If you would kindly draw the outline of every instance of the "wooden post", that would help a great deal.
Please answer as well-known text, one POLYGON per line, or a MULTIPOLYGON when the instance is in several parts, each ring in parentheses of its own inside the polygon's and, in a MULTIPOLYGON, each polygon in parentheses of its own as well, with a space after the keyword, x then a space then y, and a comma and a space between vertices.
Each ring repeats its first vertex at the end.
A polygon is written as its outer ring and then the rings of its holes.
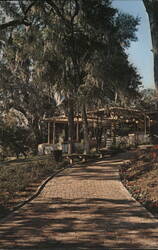
POLYGON ((48 144, 51 144, 51 125, 49 121, 48 124, 48 144))
POLYGON ((150 133, 150 117, 148 117, 149 121, 148 128, 149 126, 149 135, 150 133))
POLYGON ((147 132, 147 126, 146 115, 144 115, 144 132, 145 136, 147 132))
POLYGON ((56 125, 54 120, 53 125, 53 146, 55 143, 55 125, 56 125))
POLYGON ((79 117, 77 117, 76 130, 76 141, 79 142, 79 117))

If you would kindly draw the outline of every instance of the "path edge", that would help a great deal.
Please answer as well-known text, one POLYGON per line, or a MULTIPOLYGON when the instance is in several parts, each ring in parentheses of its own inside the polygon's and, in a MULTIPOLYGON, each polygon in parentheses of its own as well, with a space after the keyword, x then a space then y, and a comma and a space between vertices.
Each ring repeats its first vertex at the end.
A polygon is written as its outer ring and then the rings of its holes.
MULTIPOLYGON (((118 174, 119 180, 122 186, 125 191, 125 194, 131 197, 131 199, 137 203, 142 209, 146 211, 150 218, 156 220, 158 223, 158 218, 155 216, 144 206, 137 200, 133 197, 129 190, 125 187, 121 179, 119 168, 121 167, 121 165, 120 163, 118 170, 118 174)), ((130 160, 123 160, 123 165, 129 164, 130 160)))
POLYGON ((55 177, 60 173, 66 169, 70 168, 77 165, 77 164, 73 165, 68 165, 62 168, 50 176, 49 176, 41 182, 41 183, 37 188, 35 192, 26 199, 23 201, 22 201, 16 206, 11 209, 6 216, 1 218, 0 221, 1 222, 5 221, 8 218, 15 212, 19 209, 23 207, 25 205, 30 202, 38 196, 44 188, 49 181, 55 177))

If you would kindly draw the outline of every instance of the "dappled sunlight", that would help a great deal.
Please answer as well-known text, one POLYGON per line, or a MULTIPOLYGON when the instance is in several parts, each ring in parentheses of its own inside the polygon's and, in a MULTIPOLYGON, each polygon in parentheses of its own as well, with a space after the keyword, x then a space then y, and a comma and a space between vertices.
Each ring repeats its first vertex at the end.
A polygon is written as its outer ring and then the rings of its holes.
POLYGON ((46 246, 61 247, 107 247, 111 248, 116 247, 124 247, 131 246, 135 248, 138 247, 146 247, 148 242, 152 240, 152 237, 157 238, 157 222, 151 222, 150 216, 145 212, 139 211, 139 205, 133 201, 129 201, 125 199, 80 199, 66 200, 58 198, 59 199, 49 199, 47 203, 42 200, 36 200, 20 211, 20 213, 15 213, 14 217, 8 222, 1 226, 0 241, 2 247, 11 246, 17 247, 24 246, 29 248, 46 246), (144 241, 143 239, 147 237, 149 238, 144 241))

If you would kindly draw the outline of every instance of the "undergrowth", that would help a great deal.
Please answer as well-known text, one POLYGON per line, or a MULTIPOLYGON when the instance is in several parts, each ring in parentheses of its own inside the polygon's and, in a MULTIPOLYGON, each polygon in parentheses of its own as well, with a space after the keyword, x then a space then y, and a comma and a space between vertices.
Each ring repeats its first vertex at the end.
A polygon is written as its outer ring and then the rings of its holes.
POLYGON ((8 162, 4 162, 0 164, 0 212, 2 215, 8 212, 8 209, 13 206, 18 202, 31 195, 31 191, 35 191, 31 186, 37 183, 39 185, 41 181, 49 176, 54 174, 58 170, 66 166, 69 163, 65 162, 58 163, 53 160, 51 156, 43 156, 39 157, 34 157, 30 159, 21 160, 21 159, 8 162))

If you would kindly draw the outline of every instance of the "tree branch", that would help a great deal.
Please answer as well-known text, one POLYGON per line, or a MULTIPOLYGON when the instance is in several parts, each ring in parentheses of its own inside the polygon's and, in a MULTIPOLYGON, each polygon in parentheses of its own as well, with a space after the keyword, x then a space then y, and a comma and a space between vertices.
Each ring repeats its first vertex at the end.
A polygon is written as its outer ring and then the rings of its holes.
POLYGON ((0 24, 0 31, 1 31, 9 27, 15 27, 19 25, 31 26, 30 25, 32 24, 30 23, 26 20, 27 16, 28 13, 31 8, 36 4, 38 3, 35 1, 33 1, 27 8, 24 12, 24 5, 23 7, 21 6, 22 9, 24 14, 24 17, 20 18, 22 19, 13 20, 3 24, 0 24))
POLYGON ((37 1, 33 1, 27 8, 24 13, 24 14, 26 18, 27 14, 32 7, 37 4, 37 1))
POLYGON ((69 23, 67 19, 63 16, 58 7, 52 0, 46 0, 47 3, 51 6, 54 11, 55 9, 56 14, 61 18, 66 26, 69 26, 69 23))
POLYGON ((73 15, 71 19, 71 23, 73 23, 75 17, 78 15, 80 8, 78 1, 79 0, 75 0, 75 10, 73 15))
POLYGON ((25 6, 23 2, 23 0, 19 0, 19 4, 21 9, 24 15, 25 11, 25 6))
POLYGON ((31 25, 31 24, 23 19, 19 20, 16 20, 10 21, 6 23, 0 25, 0 31, 1 31, 9 27, 14 27, 19 25, 23 25, 22 24, 27 26, 31 25))

